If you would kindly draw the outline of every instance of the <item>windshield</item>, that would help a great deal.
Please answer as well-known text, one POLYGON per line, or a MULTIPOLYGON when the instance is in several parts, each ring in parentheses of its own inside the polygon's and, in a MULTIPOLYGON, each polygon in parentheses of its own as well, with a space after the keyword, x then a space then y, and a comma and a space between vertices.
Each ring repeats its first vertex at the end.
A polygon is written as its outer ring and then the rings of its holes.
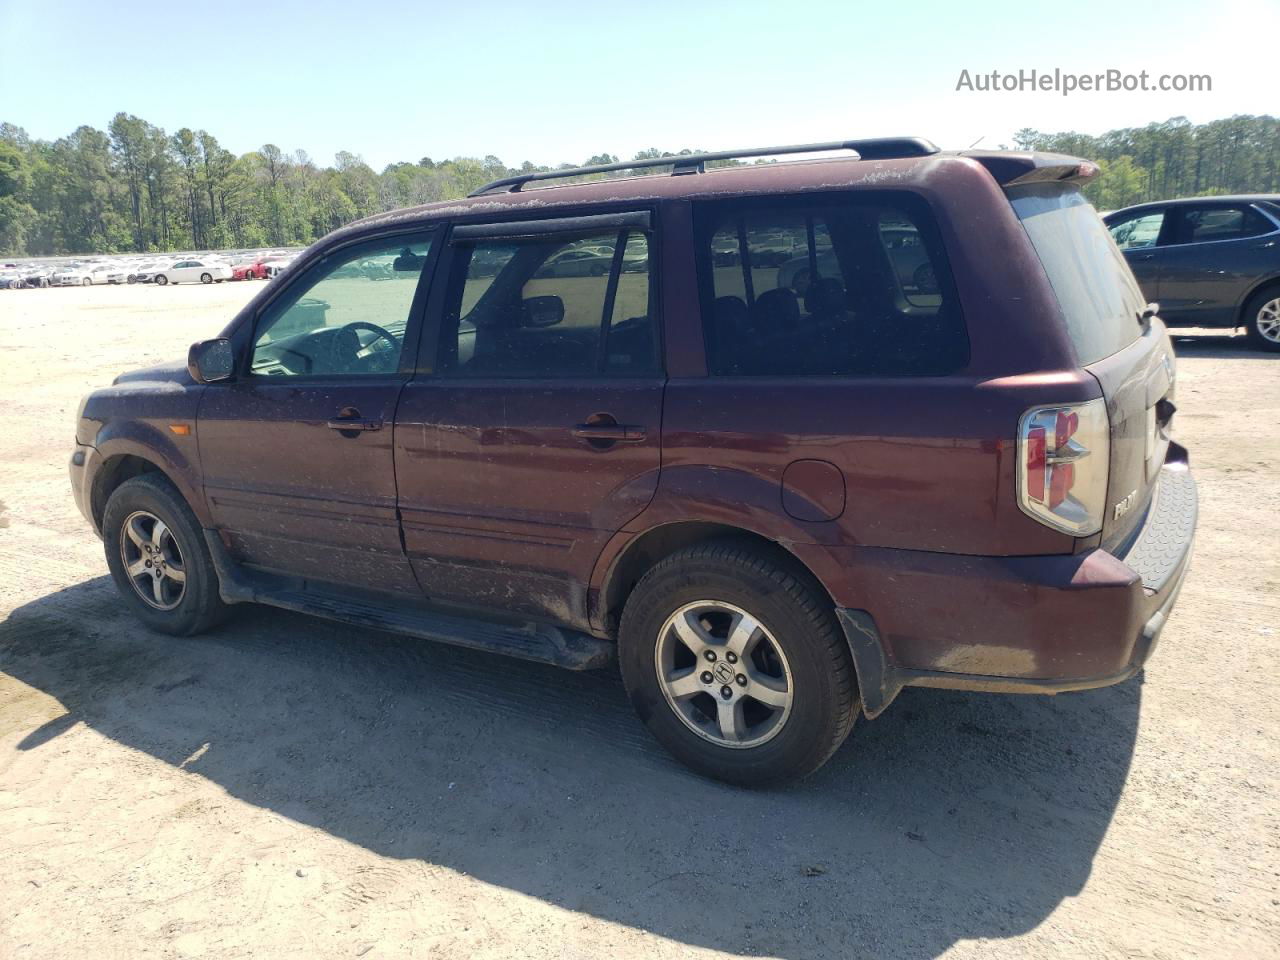
POLYGON ((1137 339, 1141 332, 1139 320, 1146 302, 1126 261, 1097 214, 1077 188, 1047 185, 1021 188, 1011 194, 1012 205, 1035 247, 1064 313, 1069 332, 1082 364, 1089 364, 1116 353, 1137 339))

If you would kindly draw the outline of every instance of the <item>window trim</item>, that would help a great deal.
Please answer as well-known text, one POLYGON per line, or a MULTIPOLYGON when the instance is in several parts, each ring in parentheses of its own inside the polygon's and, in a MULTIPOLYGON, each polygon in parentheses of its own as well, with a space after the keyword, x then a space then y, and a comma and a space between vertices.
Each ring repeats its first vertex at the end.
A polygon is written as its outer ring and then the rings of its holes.
POLYGON ((346 238, 341 242, 319 250, 304 263, 294 265, 288 281, 275 290, 270 290, 267 298, 254 308, 246 327, 248 331, 245 345, 239 352, 235 380, 256 384, 297 384, 339 380, 346 382, 370 382, 405 379, 413 374, 417 352, 426 317, 427 297, 440 256, 442 224, 437 221, 385 231, 373 232, 346 238), (286 377, 254 374, 252 368, 254 347, 263 317, 273 306, 300 286, 306 285, 303 294, 318 281, 309 280, 315 268, 352 247, 410 236, 430 239, 430 247, 411 300, 397 369, 393 372, 365 374, 299 374, 286 377))
MULTIPOLYGON (((439 246, 445 259, 437 268, 439 279, 434 283, 426 310, 427 320, 419 348, 415 377, 454 382, 574 382, 623 380, 633 382, 648 378, 667 379, 666 347, 663 311, 661 253, 663 242, 657 206, 645 204, 594 215, 584 212, 567 211, 559 216, 525 220, 512 220, 509 212, 504 219, 453 221, 446 224, 447 236, 439 246), (590 236, 607 232, 611 229, 644 234, 648 246, 649 314, 653 328, 655 367, 647 372, 632 374, 600 369, 601 355, 597 352, 597 370, 580 375, 467 376, 439 370, 441 351, 460 263, 470 256, 458 248, 502 240, 540 240, 556 236, 575 237, 590 236), (497 227, 493 233, 483 235, 468 228, 497 227), (583 222, 589 225, 584 234, 583 222)), ((616 245, 615 260, 626 253, 616 245)), ((586 211, 599 210, 600 206, 591 206, 586 211)), ((616 276, 612 267, 609 278, 616 276)))
POLYGON ((484 240, 520 240, 575 233, 589 236, 611 230, 615 231, 623 229, 647 232, 653 230, 650 210, 641 210, 592 215, 586 215, 530 220, 512 220, 478 223, 467 223, 454 226, 449 239, 450 246, 484 240))

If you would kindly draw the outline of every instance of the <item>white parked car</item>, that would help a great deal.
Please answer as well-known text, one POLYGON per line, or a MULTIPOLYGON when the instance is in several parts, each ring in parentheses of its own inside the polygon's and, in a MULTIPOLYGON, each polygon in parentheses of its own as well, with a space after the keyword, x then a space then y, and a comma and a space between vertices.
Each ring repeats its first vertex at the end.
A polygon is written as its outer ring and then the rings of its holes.
POLYGON ((132 261, 128 266, 126 273, 126 282, 132 284, 143 282, 151 282, 154 271, 168 265, 165 261, 150 260, 132 261))
POLYGON ((162 286, 170 283, 193 282, 210 283, 228 280, 232 277, 232 269, 225 262, 208 258, 179 260, 155 271, 152 282, 162 286))
POLYGON ((285 257, 270 258, 264 261, 267 279, 273 279, 297 259, 297 254, 285 257))
POLYGON ((81 264, 71 264, 56 269, 50 277, 50 286, 90 286, 93 282, 92 274, 89 267, 81 264))
POLYGON ((123 266, 115 263, 94 264, 90 268, 90 276, 93 283, 98 284, 122 284, 126 282, 127 273, 123 266))

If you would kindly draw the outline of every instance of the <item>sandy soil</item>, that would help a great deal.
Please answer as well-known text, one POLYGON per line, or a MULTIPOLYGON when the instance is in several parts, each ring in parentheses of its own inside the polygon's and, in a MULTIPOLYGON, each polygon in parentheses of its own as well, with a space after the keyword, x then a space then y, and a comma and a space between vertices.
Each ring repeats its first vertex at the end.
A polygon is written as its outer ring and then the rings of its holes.
POLYGON ((3 415, 0 436, 0 957, 677 957, 1280 957, 1280 889, 1277 658, 1280 624, 1280 357, 1257 355, 1229 336, 1181 340, 1179 438, 1191 447, 1202 491, 1202 523, 1193 573, 1146 674, 1115 688, 1049 699, 907 691, 882 719, 860 725, 829 767, 784 792, 747 793, 697 779, 669 760, 630 714, 615 674, 581 676, 261 609, 245 609, 218 633, 180 642, 144 633, 124 611, 108 579, 100 545, 72 506, 65 471, 79 395, 124 369, 183 354, 189 341, 213 334, 258 284, 0 292, 3 415))

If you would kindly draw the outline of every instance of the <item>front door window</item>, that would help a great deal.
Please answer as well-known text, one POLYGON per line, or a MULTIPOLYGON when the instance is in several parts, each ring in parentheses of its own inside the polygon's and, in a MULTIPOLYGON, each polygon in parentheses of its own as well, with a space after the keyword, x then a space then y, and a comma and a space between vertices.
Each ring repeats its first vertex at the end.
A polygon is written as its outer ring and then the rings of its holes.
POLYGON ((308 274, 292 285, 288 293, 268 307, 256 328, 250 373, 260 377, 353 376, 395 373, 399 368, 410 311, 430 246, 430 234, 384 238, 340 249, 309 269, 308 274))

